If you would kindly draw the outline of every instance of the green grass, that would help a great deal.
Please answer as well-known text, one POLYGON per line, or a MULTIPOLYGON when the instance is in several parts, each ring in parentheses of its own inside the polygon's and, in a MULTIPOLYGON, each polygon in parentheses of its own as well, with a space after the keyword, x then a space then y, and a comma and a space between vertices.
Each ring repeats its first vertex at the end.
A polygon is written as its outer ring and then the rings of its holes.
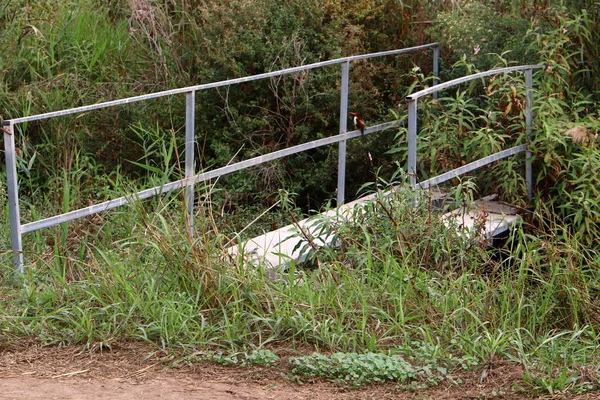
MULTIPOLYGON (((458 60, 447 76, 472 72, 487 64, 510 65, 522 55, 553 67, 535 74, 535 124, 532 144, 537 193, 531 205, 524 200, 523 158, 512 157, 459 182, 452 195, 456 203, 468 204, 477 194, 498 191, 502 197, 532 212, 501 249, 491 252, 446 226, 431 212, 427 195, 416 201, 412 193, 400 192, 389 202, 381 197, 380 180, 367 188, 378 195, 347 224, 320 224, 337 236, 338 248, 309 251, 307 265, 291 265, 279 279, 268 278, 261 266, 227 256, 224 250, 232 241, 258 234, 298 212, 285 192, 264 196, 287 181, 293 190, 305 192, 307 204, 314 204, 311 190, 333 184, 334 151, 271 165, 270 169, 235 175, 196 189, 195 237, 186 235, 181 192, 170 194, 24 236, 26 274, 17 279, 12 271, 8 229, 0 231, 0 345, 8 345, 32 336, 45 345, 76 344, 96 349, 131 340, 150 342, 188 362, 211 361, 223 364, 276 366, 283 361, 300 381, 317 377, 357 385, 390 380, 415 389, 454 379, 453 374, 506 362, 524 366, 523 391, 576 393, 599 389, 600 266, 597 192, 600 160, 598 144, 576 145, 562 133, 576 124, 598 133, 597 69, 594 22, 599 17, 582 11, 593 3, 587 0, 570 11, 563 7, 535 12, 519 1, 507 7, 483 4, 488 19, 501 14, 508 30, 525 32, 516 48, 499 31, 488 37, 500 54, 470 55, 473 43, 446 41, 444 64, 458 60), (277 354, 283 348, 303 353, 286 361, 277 354), (270 205, 274 211, 251 222, 270 205)), ((0 59, 0 103, 11 118, 238 76, 350 54, 389 49, 403 42, 384 26, 372 30, 362 22, 379 21, 384 9, 342 9, 340 1, 325 9, 319 2, 290 2, 284 10, 277 1, 264 2, 270 9, 211 6, 193 11, 184 4, 153 2, 154 26, 149 26, 122 1, 99 11, 95 1, 34 4, 24 13, 25 1, 3 2, 0 18, 5 26, 0 41, 12 56, 0 59), (248 23, 272 27, 268 34, 248 35, 248 23), (341 29, 353 33, 343 48, 334 34, 341 29), (275 23, 263 24, 268 15, 275 23)), ((181 174, 182 97, 136 106, 17 126, 22 220, 35 220, 165 183, 181 174)), ((198 143, 204 167, 228 163, 240 148, 252 155, 337 132, 338 71, 332 69, 282 82, 276 94, 270 85, 237 87, 226 93, 198 92, 198 143)), ((524 82, 519 74, 485 80, 419 104, 419 169, 421 180, 510 146, 526 142, 523 114, 524 82)), ((361 104, 375 116, 382 116, 407 93, 397 77, 413 89, 430 84, 428 74, 405 60, 394 66, 367 63, 354 65, 351 104, 361 104)), ((392 16, 409 7, 426 20, 455 23, 454 30, 465 27, 460 12, 428 15, 417 2, 396 2, 392 16)), ((365 169, 364 144, 385 146, 384 140, 368 139, 349 153, 349 170, 370 177, 375 173, 365 169)), ((406 130, 400 129, 389 155, 405 166, 406 130)), ((5 178, 0 179, 1 224, 7 226, 5 178)), ((401 120, 406 107, 392 109, 401 120)), ((477 27, 486 22, 475 18, 468 25, 477 27)))
POLYGON ((274 364, 277 348, 312 349, 318 353, 288 360, 297 376, 319 376, 356 385, 386 380, 394 380, 406 387, 420 388, 451 379, 456 371, 501 362, 520 363, 526 369, 525 389, 545 392, 586 391, 598 388, 598 381, 584 377, 583 372, 598 366, 598 304, 595 295, 600 288, 595 255, 559 230, 533 236, 521 226, 515 228, 504 257, 499 258, 441 224, 436 214, 430 214, 425 196, 416 209, 407 206, 411 193, 398 192, 386 212, 379 197, 356 213, 357 222, 332 228, 341 244, 337 251, 321 250, 311 256, 316 269, 292 265, 281 279, 268 279, 260 267, 225 257, 220 234, 198 216, 197 223, 204 233, 191 241, 185 234, 180 201, 177 195, 125 207, 96 226, 91 221, 27 236, 27 273, 11 287, 12 273, 7 267, 3 272, 0 336, 5 344, 31 335, 48 345, 70 343, 99 348, 122 341, 145 340, 192 361, 200 359, 239 365, 274 364), (113 239, 107 238, 106 232, 115 232, 113 239))

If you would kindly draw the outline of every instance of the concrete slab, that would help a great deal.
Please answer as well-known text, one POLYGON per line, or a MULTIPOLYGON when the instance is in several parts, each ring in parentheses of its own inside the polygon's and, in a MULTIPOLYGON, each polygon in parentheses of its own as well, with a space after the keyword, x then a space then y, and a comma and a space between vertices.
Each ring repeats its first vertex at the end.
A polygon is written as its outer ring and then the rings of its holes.
MULTIPOLYGON (((273 271, 281 266, 293 261, 299 263, 304 262, 309 251, 324 246, 332 246, 335 239, 333 235, 328 233, 328 226, 348 220, 353 214, 352 210, 357 206, 364 205, 377 195, 372 194, 323 213, 283 227, 248 240, 238 246, 229 248, 229 254, 233 257, 243 253, 247 260, 258 265, 263 265, 267 271, 273 271)), ((458 209, 448 213, 441 217, 448 221, 448 225, 456 226, 466 233, 477 234, 481 235, 482 240, 488 240, 508 230, 511 225, 520 219, 517 209, 509 205, 493 201, 492 196, 477 201, 469 210, 458 209)), ((441 199, 444 195, 436 191, 434 195, 434 200, 441 199)))
POLYGON ((508 231, 512 225, 520 220, 519 209, 508 204, 493 200, 494 195, 490 197, 475 201, 468 209, 463 207, 449 212, 441 218, 446 221, 447 226, 455 226, 462 232, 469 235, 479 235, 481 240, 489 240, 508 231))

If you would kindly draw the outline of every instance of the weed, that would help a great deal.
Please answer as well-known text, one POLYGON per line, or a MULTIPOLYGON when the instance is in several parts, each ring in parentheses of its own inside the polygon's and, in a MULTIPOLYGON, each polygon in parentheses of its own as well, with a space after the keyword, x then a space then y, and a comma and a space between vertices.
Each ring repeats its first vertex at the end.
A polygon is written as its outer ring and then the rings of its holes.
MULTIPOLYGON (((228 365, 276 365, 279 357, 264 346, 276 341, 297 349, 309 347, 318 353, 290 359, 295 373, 358 385, 389 380, 414 389, 452 379, 452 371, 509 362, 524 366, 526 389, 550 393, 582 392, 598 389, 598 334, 600 281, 598 247, 598 144, 594 140, 575 142, 564 133, 576 125, 595 135, 598 130, 597 76, 597 31, 592 7, 531 9, 528 2, 469 2, 468 8, 482 10, 481 21, 471 12, 467 26, 453 25, 444 35, 469 27, 486 27, 487 22, 503 26, 486 40, 496 54, 459 55, 474 44, 448 41, 458 55, 443 76, 476 71, 486 65, 509 65, 521 56, 551 67, 535 74, 535 125, 530 138, 523 123, 524 83, 520 76, 496 76, 419 103, 419 177, 424 179, 507 147, 531 141, 537 190, 531 205, 524 200, 523 157, 512 157, 459 182, 451 196, 456 204, 468 205, 480 193, 498 192, 502 198, 531 208, 531 215, 513 229, 504 249, 494 254, 445 224, 433 211, 430 195, 400 190, 385 192, 389 186, 407 183, 401 171, 386 182, 382 177, 406 163, 406 128, 399 129, 392 150, 380 162, 396 158, 380 171, 365 161, 362 144, 349 148, 349 168, 361 176, 352 187, 376 175, 376 182, 364 187, 374 197, 345 220, 338 215, 317 221, 318 228, 336 237, 337 249, 305 249, 314 266, 291 265, 278 281, 267 278, 262 268, 229 258, 225 250, 232 236, 241 240, 299 213, 284 191, 271 196, 283 181, 304 210, 333 193, 335 152, 318 152, 197 188, 196 237, 190 238, 184 227, 182 192, 133 203, 114 212, 25 236, 27 271, 15 289, 8 249, 0 249, 0 340, 8 344, 33 335, 45 344, 78 343, 92 348, 129 340, 149 341, 169 352, 184 347, 188 362, 208 360, 228 365), (507 18, 536 13, 515 54, 507 53, 506 31, 523 32, 523 22, 507 18), (277 211, 255 221, 266 205, 277 211)), ((387 13, 408 20, 427 15, 423 2, 387 2, 385 6, 362 0, 346 8, 339 2, 260 2, 264 9, 239 0, 234 7, 208 2, 192 13, 186 2, 139 2, 151 7, 158 25, 144 27, 142 18, 120 1, 97 13, 97 2, 55 2, 45 5, 23 1, 3 2, 0 41, 12 56, 1 58, 0 104, 12 118, 200 82, 211 81, 319 60, 360 48, 383 49, 398 33, 378 24, 387 13)), ((159 185, 180 172, 181 99, 158 101, 142 108, 124 106, 118 110, 19 126, 16 132, 23 222, 135 192, 143 184, 159 185)), ((331 133, 337 127, 337 71, 332 68, 265 84, 241 86, 222 93, 199 93, 197 139, 203 154, 198 169, 331 133)), ((389 113, 385 102, 400 102, 406 91, 432 84, 425 68, 412 68, 403 60, 386 66, 368 62, 355 64, 350 101, 376 117, 389 113), (399 71, 411 71, 398 79, 371 79, 379 74, 397 77, 399 71)), ((4 185, 0 186, 1 223, 7 225, 7 202, 4 185)), ((385 148, 392 137, 365 139, 369 146, 385 148)), ((438 21, 457 22, 456 14, 440 13, 438 21)), ((393 110, 401 121, 405 110, 393 110)), ((6 228, 0 236, 8 244, 6 228)))
POLYGON ((394 381, 404 386, 417 387, 414 383, 418 380, 429 386, 437 384, 444 379, 447 372, 446 368, 437 366, 432 369, 430 365, 422 366, 411 365, 402 356, 376 353, 335 353, 328 356, 314 352, 314 355, 292 358, 288 360, 293 367, 292 372, 301 376, 322 377, 332 380, 352 384, 356 386, 378 382, 394 381))
POLYGON ((221 365, 228 366, 240 366, 244 367, 249 366, 255 366, 270 367, 277 363, 280 358, 275 353, 270 350, 262 349, 257 349, 252 351, 241 353, 225 353, 221 351, 198 351, 184 357, 183 362, 192 362, 205 361, 214 362, 221 365))

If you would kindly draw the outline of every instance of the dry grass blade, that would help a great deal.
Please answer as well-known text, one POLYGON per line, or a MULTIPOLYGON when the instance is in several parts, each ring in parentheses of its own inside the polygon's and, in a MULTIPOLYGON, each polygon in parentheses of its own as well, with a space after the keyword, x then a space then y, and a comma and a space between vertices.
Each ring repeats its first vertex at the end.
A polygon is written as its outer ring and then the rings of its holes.
POLYGON ((126 375, 121 378, 128 378, 140 375, 146 372, 152 368, 159 364, 159 362, 158 362, 138 370, 132 373, 126 375))
POLYGON ((598 138, 598 134, 593 134, 586 129, 585 127, 581 126, 576 126, 563 133, 567 136, 571 137, 572 141, 575 143, 587 144, 590 140, 598 138))
POLYGON ((83 370, 66 373, 57 375, 51 377, 51 379, 56 379, 62 377, 67 377, 81 374, 89 372, 89 369, 85 369, 87 370, 83 370))

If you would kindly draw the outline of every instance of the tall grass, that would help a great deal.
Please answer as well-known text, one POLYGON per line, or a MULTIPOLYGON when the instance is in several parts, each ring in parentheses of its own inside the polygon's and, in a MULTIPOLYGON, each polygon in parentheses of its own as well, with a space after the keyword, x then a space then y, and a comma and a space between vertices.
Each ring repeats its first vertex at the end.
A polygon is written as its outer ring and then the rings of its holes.
MULTIPOLYGON (((78 242, 72 234, 64 239, 57 228, 56 239, 65 241, 48 248, 47 233, 34 237, 22 290, 10 291, 9 301, 3 302, 0 329, 4 342, 33 334, 46 344, 75 343, 98 349, 125 340, 144 340, 192 356, 202 349, 219 349, 226 354, 237 354, 251 349, 310 346, 321 352, 385 352, 422 343, 433 346, 448 366, 458 367, 467 359, 470 366, 512 361, 525 365, 530 385, 545 391, 564 390, 575 382, 580 390, 595 388, 598 382, 578 381, 583 367, 597 365, 599 339, 594 327, 599 321, 597 296, 600 280, 596 267, 599 257, 543 213, 536 216, 547 223, 545 231, 532 235, 522 226, 516 226, 503 255, 480 247, 479 240, 459 234, 455 227, 445 227, 438 215, 430 212, 426 196, 417 209, 409 207, 413 193, 400 191, 386 204, 380 194, 370 203, 355 210, 355 221, 330 228, 341 246, 336 251, 324 249, 313 254, 314 268, 291 264, 276 281, 267 277, 263 269, 240 258, 231 260, 223 249, 227 244, 216 230, 202 224, 204 233, 191 241, 185 231, 180 197, 168 196, 151 204, 137 202, 98 224, 97 231, 79 232, 78 242), (110 232, 119 231, 120 240, 110 239, 110 232)), ((3 281, 13 276, 4 271, 3 281)))
MULTIPOLYGON (((8 250, 0 253, 0 342, 9 343, 33 335, 45 344, 72 343, 98 350, 126 340, 144 340, 191 358, 207 349, 234 355, 254 349, 289 347, 329 352, 402 354, 415 357, 420 368, 427 363, 450 368, 470 368, 511 361, 526 367, 526 388, 549 392, 598 389, 599 256, 597 220, 598 144, 575 144, 562 132, 576 123, 595 133, 598 129, 598 107, 592 95, 569 85, 581 47, 575 48, 569 34, 579 28, 586 47, 589 41, 588 16, 581 14, 562 25, 532 26, 526 33, 530 44, 546 45, 540 55, 554 68, 536 75, 536 125, 532 143, 538 191, 523 224, 515 227, 503 249, 491 251, 482 246, 478 237, 466 237, 444 223, 431 210, 429 198, 401 190, 385 200, 376 181, 373 201, 355 210, 350 223, 325 225, 340 246, 311 253, 309 265, 290 265, 273 281, 262 268, 241 257, 232 259, 225 250, 240 231, 249 234, 263 228, 245 226, 254 216, 230 205, 218 185, 197 186, 196 235, 190 238, 185 230, 181 192, 134 203, 116 211, 25 236, 26 275, 15 282, 8 250)), ((17 22, 8 26, 21 41, 12 58, 2 58, 4 100, 9 114, 19 116, 147 91, 174 83, 165 79, 170 65, 189 72, 187 79, 202 77, 191 52, 168 53, 170 39, 193 44, 203 39, 189 27, 194 16, 170 3, 154 10, 164 19, 171 13, 180 19, 133 35, 138 22, 124 23, 119 5, 97 14, 91 0, 70 11, 64 4, 46 20, 35 17, 45 10, 37 4, 20 20, 10 4, 3 17, 17 22), (148 60, 158 54, 161 62, 154 64, 148 60), (175 32, 161 38, 167 28, 175 32)), ((131 109, 55 122, 50 126, 31 124, 18 133, 23 220, 33 220, 160 184, 181 173, 177 132, 182 122, 170 117, 180 105, 175 100, 135 111, 131 109), (94 159, 120 144, 141 149, 116 168, 94 159), (147 123, 133 126, 127 122, 132 113, 147 123), (168 115, 159 124, 150 115, 168 115)), ((523 79, 511 76, 478 83, 420 105, 420 169, 424 178, 514 144, 525 143, 523 79)), ((511 158, 460 184, 454 200, 468 204, 478 191, 498 190, 503 198, 525 206, 522 159, 511 158)), ((430 84, 417 67, 402 79, 421 85, 430 84)), ((217 155, 230 154, 221 137, 206 146, 217 155)), ((405 156, 405 131, 400 130, 392 155, 405 156)), ((1 225, 7 226, 6 192, 0 185, 1 225)), ((456 70, 476 71, 477 66, 466 57, 457 61, 456 70)), ((330 116, 311 110, 318 126, 326 126, 330 116)), ((251 129, 265 128, 269 123, 244 120, 251 129)), ((228 59, 223 48, 214 48, 216 59, 228 59)), ((388 98, 405 95, 402 88, 394 87, 388 98)), ((509 65, 510 59, 495 55, 489 59, 509 65)), ((9 243, 7 230, 0 231, 1 243, 9 243)), ((265 58, 250 47, 243 48, 254 57, 265 58)), ((234 40, 240 32, 232 31, 222 40, 234 40)), ((241 177, 239 187, 248 189, 247 177, 241 177)), ((275 218, 288 215, 286 204, 275 218)), ((360 39, 349 37, 349 46, 356 46, 360 39)), ((232 70, 240 69, 244 60, 237 60, 232 70)), ((265 147, 275 145, 263 134, 265 147)), ((303 102, 299 114, 312 106, 303 102)), ((373 44, 388 35, 381 31, 373 44)), ((212 26, 215 38, 222 27, 212 26)), ((215 128, 207 117, 206 130, 215 128)), ((293 92, 295 82, 284 83, 293 92)), ((322 32, 311 40, 320 43, 322 32)))

